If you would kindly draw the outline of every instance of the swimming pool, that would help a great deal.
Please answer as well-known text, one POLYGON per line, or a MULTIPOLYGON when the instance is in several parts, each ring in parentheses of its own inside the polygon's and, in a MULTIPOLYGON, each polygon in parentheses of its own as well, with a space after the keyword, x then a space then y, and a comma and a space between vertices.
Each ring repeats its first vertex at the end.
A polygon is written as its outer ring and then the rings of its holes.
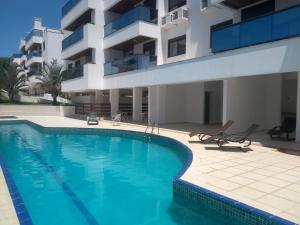
MULTIPOLYGON (((153 135, 150 142, 145 142, 143 134, 134 132, 82 129, 43 128, 28 122, 0 122, 0 155, 2 164, 5 168, 4 172, 9 175, 16 187, 21 198, 13 204, 25 208, 31 218, 25 221, 30 224, 29 220, 36 225, 62 224, 83 225, 87 224, 98 225, 108 225, 112 224, 125 225, 141 224, 186 225, 203 224, 207 225, 226 224, 243 224, 243 222, 235 220, 221 213, 216 216, 214 211, 200 205, 197 211, 174 201, 172 185, 173 179, 187 164, 190 156, 187 150, 173 140, 153 135)), ((19 216, 20 222, 24 215, 19 216)), ((13 199, 15 194, 11 193, 13 199)))

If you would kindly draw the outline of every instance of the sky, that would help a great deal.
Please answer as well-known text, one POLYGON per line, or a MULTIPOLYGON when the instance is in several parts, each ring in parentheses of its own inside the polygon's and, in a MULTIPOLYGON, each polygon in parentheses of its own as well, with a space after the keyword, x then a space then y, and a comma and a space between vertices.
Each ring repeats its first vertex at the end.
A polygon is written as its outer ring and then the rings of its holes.
POLYGON ((50 28, 60 28, 61 8, 68 0, 0 0, 0 57, 10 56, 14 53, 19 53, 18 48, 20 39, 25 37, 31 30, 33 26, 33 17, 42 17, 43 25, 50 28))

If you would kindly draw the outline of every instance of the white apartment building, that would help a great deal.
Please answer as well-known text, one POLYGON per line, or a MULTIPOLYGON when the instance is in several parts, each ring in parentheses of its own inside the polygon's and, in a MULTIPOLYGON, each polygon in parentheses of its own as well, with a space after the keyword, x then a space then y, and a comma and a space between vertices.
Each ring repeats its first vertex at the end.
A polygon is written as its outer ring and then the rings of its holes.
POLYGON ((54 59, 55 59, 62 63, 61 56, 61 45, 63 36, 60 30, 51 29, 43 26, 41 18, 34 18, 33 28, 25 38, 20 40, 19 49, 20 53, 13 55, 13 61, 21 65, 27 70, 27 74, 29 82, 29 95, 36 95, 43 94, 44 92, 40 85, 40 81, 35 78, 41 75, 41 70, 42 66, 46 63, 50 63, 54 59))
POLYGON ((230 119, 235 121, 231 131, 243 131, 252 123, 260 124, 260 129, 267 129, 280 124, 285 117, 297 117, 296 139, 300 140, 300 0, 130 0, 69 0, 62 10, 61 27, 64 33, 62 59, 66 61, 66 66, 72 71, 62 84, 63 92, 72 93, 74 102, 88 103, 84 105, 78 105, 78 113, 110 106, 111 116, 120 111, 132 114, 133 120, 141 120, 143 115, 147 115, 149 122, 168 123, 186 122, 205 124, 217 124, 224 123, 230 119))

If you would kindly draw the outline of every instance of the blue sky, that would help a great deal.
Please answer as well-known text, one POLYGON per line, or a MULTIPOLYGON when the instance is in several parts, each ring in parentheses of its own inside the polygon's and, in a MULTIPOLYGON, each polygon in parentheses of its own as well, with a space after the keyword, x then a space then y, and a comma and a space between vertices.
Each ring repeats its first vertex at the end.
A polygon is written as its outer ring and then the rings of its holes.
POLYGON ((60 28, 60 21, 61 9, 67 0, 1 0, 0 13, 0 56, 10 56, 14 53, 18 53, 18 47, 20 38, 25 37, 28 32, 32 29, 33 23, 33 17, 41 17, 43 21, 44 26, 52 28, 60 28))

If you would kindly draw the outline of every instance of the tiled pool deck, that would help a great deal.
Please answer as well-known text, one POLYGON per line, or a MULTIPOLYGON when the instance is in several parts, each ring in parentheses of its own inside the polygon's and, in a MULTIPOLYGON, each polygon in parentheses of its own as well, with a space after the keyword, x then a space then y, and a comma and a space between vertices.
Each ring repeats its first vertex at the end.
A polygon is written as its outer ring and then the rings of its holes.
MULTIPOLYGON (((196 138, 191 140, 187 134, 186 130, 182 129, 185 125, 174 126, 160 128, 160 134, 178 140, 189 147, 193 153, 193 162, 189 168, 182 177, 182 179, 189 182, 254 207, 294 222, 300 224, 300 151, 286 151, 282 152, 275 149, 254 144, 249 148, 244 151, 234 148, 229 148, 224 151, 219 151, 216 145, 203 145, 198 143, 196 138)), ((85 121, 61 117, 31 117, 18 117, 21 119, 25 119, 46 127, 66 127, 119 129, 139 131, 144 132, 146 126, 126 123, 122 123, 118 126, 113 126, 110 121, 101 121, 100 125, 96 126, 87 126, 85 121)), ((0 224, 19 224, 1 170, 0 177, 0 224)), ((299 144, 297 143, 289 146, 293 149, 298 149, 299 144)), ((287 145, 283 144, 280 148, 287 145)))

